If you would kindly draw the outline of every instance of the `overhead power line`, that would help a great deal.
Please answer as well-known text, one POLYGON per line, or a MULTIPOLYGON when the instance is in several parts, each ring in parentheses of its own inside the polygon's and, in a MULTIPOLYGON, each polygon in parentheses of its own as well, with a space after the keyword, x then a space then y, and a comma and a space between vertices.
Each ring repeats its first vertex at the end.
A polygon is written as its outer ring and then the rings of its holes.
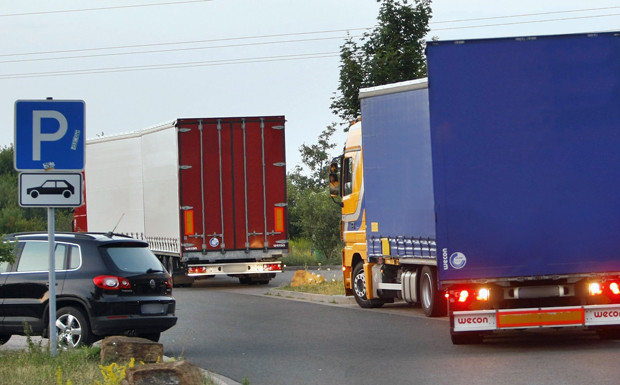
POLYGON ((581 12, 598 11, 615 9, 619 9, 620 6, 614 6, 610 7, 596 8, 574 10, 556 11, 534 13, 513 15, 499 16, 477 18, 463 19, 436 21, 431 20, 430 24, 438 24, 453 23, 464 22, 479 21, 500 19, 509 18, 531 17, 536 16, 548 15, 553 14, 574 13, 581 12))
POLYGON ((605 17, 620 16, 620 14, 607 14, 603 15, 596 15, 576 17, 561 18, 555 19, 536 20, 513 22, 501 23, 493 24, 477 25, 456 27, 438 28, 432 28, 430 32, 435 31, 452 30, 477 28, 492 27, 513 25, 526 24, 541 23, 561 21, 574 20, 586 19, 593 18, 600 18, 605 17))
POLYGON ((238 64, 257 63, 277 61, 302 60, 326 58, 339 56, 339 52, 324 52, 318 53, 288 55, 272 56, 234 59, 207 61, 146 65, 133 66, 113 67, 96 68, 80 70, 50 71, 46 72, 8 74, 0 75, 0 80, 39 77, 79 75, 94 74, 118 72, 140 71, 199 67, 238 64))
POLYGON ((5 14, 0 14, 0 17, 30 16, 37 15, 80 12, 100 11, 105 10, 121 9, 132 8, 151 7, 160 6, 175 5, 191 3, 205 2, 214 0, 188 0, 182 1, 160 3, 141 4, 131 5, 117 6, 105 7, 91 8, 77 9, 65 10, 43 11, 25 13, 5 14))
POLYGON ((46 51, 19 53, 0 54, 0 57, 22 56, 41 55, 51 54, 72 53, 105 50, 133 49, 140 48, 145 48, 159 46, 182 45, 209 43, 243 40, 298 36, 335 33, 344 33, 354 31, 368 30, 371 28, 352 28, 350 29, 343 29, 290 33, 263 35, 248 36, 227 38, 200 40, 187 41, 152 43, 128 45, 90 48, 46 51))
POLYGON ((338 39, 342 39, 341 35, 336 37, 286 40, 262 42, 245 43, 237 44, 196 47, 176 48, 144 51, 132 52, 127 52, 107 53, 84 55, 45 58, 20 59, 0 61, 0 64, 24 62, 44 61, 77 59, 102 57, 134 55, 162 53, 203 50, 209 49, 230 48, 251 46, 280 44, 330 40, 338 39))

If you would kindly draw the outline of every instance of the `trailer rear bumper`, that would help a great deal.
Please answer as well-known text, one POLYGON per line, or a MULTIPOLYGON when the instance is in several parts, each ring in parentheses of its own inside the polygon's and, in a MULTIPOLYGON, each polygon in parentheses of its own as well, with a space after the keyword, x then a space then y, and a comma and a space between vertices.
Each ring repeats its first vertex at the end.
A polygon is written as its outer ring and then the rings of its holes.
POLYGON ((451 327, 454 332, 491 331, 515 329, 526 329, 550 327, 556 328, 561 327, 593 327, 615 325, 620 325, 620 303, 610 305, 598 305, 563 307, 495 310, 461 311, 455 311, 450 316, 451 327))
POLYGON ((270 261, 268 262, 244 262, 230 263, 208 264, 196 264, 188 265, 187 270, 187 275, 191 277, 209 276, 218 275, 235 275, 233 276, 273 273, 282 273, 282 263, 279 261, 270 261))

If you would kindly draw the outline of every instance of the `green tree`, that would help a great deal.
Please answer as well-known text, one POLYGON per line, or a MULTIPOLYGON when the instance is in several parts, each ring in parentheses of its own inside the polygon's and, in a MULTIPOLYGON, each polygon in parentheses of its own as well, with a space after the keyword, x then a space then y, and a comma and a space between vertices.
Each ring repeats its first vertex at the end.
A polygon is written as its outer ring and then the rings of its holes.
POLYGON ((336 129, 336 125, 331 125, 322 131, 317 140, 316 144, 308 145, 304 144, 299 148, 302 158, 302 163, 308 168, 306 173, 301 166, 297 166, 288 176, 288 192, 289 234, 291 239, 307 238, 311 240, 313 249, 317 250, 327 258, 334 258, 338 256, 341 244, 339 236, 340 228, 340 208, 332 202, 328 192, 326 181, 330 159, 330 151, 337 145, 330 141, 336 129))
POLYGON ((331 138, 336 130, 336 125, 332 124, 324 129, 319 136, 316 144, 309 145, 303 144, 299 149, 301 156, 302 163, 306 166, 308 172, 306 174, 303 168, 297 165, 289 177, 298 188, 302 190, 310 189, 314 191, 320 191, 325 187, 326 176, 329 170, 330 156, 330 151, 334 149, 336 144, 331 142, 331 138))
POLYGON ((410 5, 408 0, 378 0, 381 4, 378 19, 378 25, 370 33, 366 33, 362 39, 363 44, 358 45, 349 37, 341 47, 340 79, 337 96, 332 100, 331 108, 334 113, 345 122, 351 122, 360 115, 360 106, 358 95, 360 88, 375 86, 401 81, 410 80, 426 76, 426 65, 424 52, 425 46, 424 39, 429 30, 428 23, 431 16, 431 0, 413 0, 414 4, 410 5))
POLYGON ((304 190, 298 205, 298 210, 302 225, 302 236, 306 238, 311 239, 313 247, 327 258, 333 260, 339 258, 342 245, 340 238, 340 207, 331 201, 330 195, 326 188, 321 191, 304 190))

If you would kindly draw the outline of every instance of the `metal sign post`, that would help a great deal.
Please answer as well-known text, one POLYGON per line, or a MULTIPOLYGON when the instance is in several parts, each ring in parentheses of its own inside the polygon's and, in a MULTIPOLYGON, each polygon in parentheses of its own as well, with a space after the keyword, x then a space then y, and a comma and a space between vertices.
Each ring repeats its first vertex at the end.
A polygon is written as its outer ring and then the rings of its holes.
POLYGON ((85 157, 85 103, 79 100, 59 101, 49 98, 45 100, 19 100, 15 102, 15 141, 14 164, 15 170, 20 171, 19 184, 19 201, 21 207, 47 207, 48 221, 49 265, 49 299, 48 303, 50 352, 53 357, 57 356, 58 334, 56 326, 56 274, 55 251, 55 214, 54 207, 77 207, 82 205, 82 176, 80 172, 84 169, 85 157))
POLYGON ((56 285, 55 262, 55 212, 53 207, 49 207, 47 210, 48 218, 48 233, 49 255, 49 336, 51 354, 54 358, 57 354, 58 336, 56 326, 56 285))

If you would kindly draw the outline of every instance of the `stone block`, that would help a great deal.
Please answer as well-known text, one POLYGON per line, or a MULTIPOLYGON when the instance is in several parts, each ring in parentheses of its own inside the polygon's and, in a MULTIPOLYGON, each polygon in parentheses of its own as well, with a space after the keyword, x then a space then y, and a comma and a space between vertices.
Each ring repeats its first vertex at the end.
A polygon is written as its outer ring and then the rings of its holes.
POLYGON ((144 338, 120 336, 112 336, 104 338, 101 345, 100 359, 102 363, 116 362, 119 363, 127 362, 134 358, 136 362, 142 362, 146 363, 159 362, 163 361, 163 345, 144 338))
POLYGON ((204 380, 202 374, 199 368, 185 361, 170 362, 135 366, 126 370, 126 376, 120 385, 204 385, 204 380))

